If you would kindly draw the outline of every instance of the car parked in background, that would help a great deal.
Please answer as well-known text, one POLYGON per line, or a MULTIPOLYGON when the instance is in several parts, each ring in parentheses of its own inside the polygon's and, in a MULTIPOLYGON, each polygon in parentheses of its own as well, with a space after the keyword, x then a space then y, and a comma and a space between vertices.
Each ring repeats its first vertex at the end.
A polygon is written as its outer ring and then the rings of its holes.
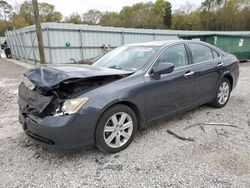
POLYGON ((20 109, 19 120, 28 136, 49 148, 60 150, 72 150, 87 147, 97 146, 100 150, 110 153, 118 152, 126 148, 132 141, 137 130, 143 128, 149 123, 156 119, 169 117, 179 112, 183 112, 197 107, 204 104, 209 104, 217 108, 225 106, 229 99, 230 93, 235 86, 239 75, 238 60, 234 55, 228 54, 213 46, 203 42, 179 40, 177 41, 157 41, 144 43, 125 45, 113 50, 99 59, 91 65, 60 65, 36 67, 29 70, 25 73, 27 81, 19 85, 19 97, 18 102, 20 109))

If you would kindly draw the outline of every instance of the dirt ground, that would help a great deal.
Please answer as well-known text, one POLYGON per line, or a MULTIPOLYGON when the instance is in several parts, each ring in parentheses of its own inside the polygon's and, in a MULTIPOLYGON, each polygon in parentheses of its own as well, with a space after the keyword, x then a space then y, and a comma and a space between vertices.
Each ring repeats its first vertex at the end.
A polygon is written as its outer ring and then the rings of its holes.
POLYGON ((229 103, 223 109, 215 109, 208 106, 204 106, 174 118, 157 123, 151 127, 138 132, 135 139, 127 149, 117 154, 107 155, 95 149, 69 154, 56 153, 49 151, 31 142, 23 132, 18 120, 17 87, 21 80, 24 68, 0 58, 0 187, 114 187, 238 187, 250 187, 250 121, 250 87, 250 64, 240 64, 240 78, 237 86, 231 96, 229 103), (182 141, 167 133, 168 129, 184 136, 192 137, 195 141, 182 141), (212 123, 210 122, 227 123, 237 127, 205 125, 201 126, 192 126, 198 123, 212 123))

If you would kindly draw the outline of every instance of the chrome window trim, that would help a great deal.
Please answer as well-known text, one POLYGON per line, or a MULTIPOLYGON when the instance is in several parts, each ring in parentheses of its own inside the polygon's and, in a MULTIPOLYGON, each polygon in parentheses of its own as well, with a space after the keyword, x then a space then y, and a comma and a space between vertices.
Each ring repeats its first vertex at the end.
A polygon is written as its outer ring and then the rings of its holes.
MULTIPOLYGON (((187 43, 187 45, 191 44, 195 44, 202 45, 210 49, 212 53, 213 56, 213 52, 212 51, 216 52, 219 56, 219 58, 214 59, 206 61, 204 61, 196 63, 191 63, 194 65, 203 63, 207 63, 207 62, 216 60, 221 59, 222 59, 222 57, 220 53, 219 53, 215 50, 208 46, 204 44, 196 43, 194 43, 190 42, 192 43, 187 43)), ((190 50, 192 54, 192 50, 190 48, 190 50)))
MULTIPOLYGON (((202 45, 208 47, 211 51, 215 51, 218 55, 219 53, 219 58, 214 59, 212 60, 204 61, 197 63, 193 63, 192 61, 192 63, 185 66, 179 67, 174 69, 174 71, 182 68, 194 65, 204 64, 209 62, 212 61, 222 59, 222 55, 215 50, 208 46, 204 44, 197 43, 193 43, 193 44, 197 44, 202 45)), ((147 77, 151 76, 150 75, 149 72, 151 71, 153 66, 163 52, 170 47, 177 45, 182 44, 185 46, 185 43, 180 43, 176 44, 173 44, 164 48, 161 53, 160 53, 149 67, 146 72, 144 76, 147 77)), ((190 43, 186 43, 187 45, 190 44, 190 43)), ((191 43, 192 44, 192 41, 191 43)))

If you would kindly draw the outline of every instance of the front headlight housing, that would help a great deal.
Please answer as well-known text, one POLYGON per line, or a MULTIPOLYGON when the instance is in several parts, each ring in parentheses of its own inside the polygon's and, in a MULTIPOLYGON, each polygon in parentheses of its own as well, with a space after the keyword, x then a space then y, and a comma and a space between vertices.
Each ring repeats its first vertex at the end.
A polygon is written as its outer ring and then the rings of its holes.
POLYGON ((73 114, 77 112, 89 99, 89 97, 82 97, 84 98, 72 99, 66 100, 63 104, 61 108, 61 110, 63 113, 64 114, 73 114))

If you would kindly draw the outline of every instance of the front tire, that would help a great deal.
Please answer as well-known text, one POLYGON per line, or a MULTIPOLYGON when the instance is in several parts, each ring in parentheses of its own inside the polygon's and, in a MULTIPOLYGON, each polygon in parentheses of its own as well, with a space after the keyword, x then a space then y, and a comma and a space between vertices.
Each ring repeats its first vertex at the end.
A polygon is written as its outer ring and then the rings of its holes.
POLYGON ((224 107, 227 103, 230 97, 231 90, 231 86, 232 87, 230 82, 227 78, 223 78, 219 85, 219 87, 217 89, 216 96, 214 100, 210 105, 216 108, 220 108, 224 107))
POLYGON ((107 153, 115 153, 125 149, 132 141, 135 135, 137 128, 137 119, 135 114, 133 110, 127 106, 126 105, 118 104, 106 110, 100 118, 98 122, 97 127, 95 133, 95 139, 97 148, 107 153))

